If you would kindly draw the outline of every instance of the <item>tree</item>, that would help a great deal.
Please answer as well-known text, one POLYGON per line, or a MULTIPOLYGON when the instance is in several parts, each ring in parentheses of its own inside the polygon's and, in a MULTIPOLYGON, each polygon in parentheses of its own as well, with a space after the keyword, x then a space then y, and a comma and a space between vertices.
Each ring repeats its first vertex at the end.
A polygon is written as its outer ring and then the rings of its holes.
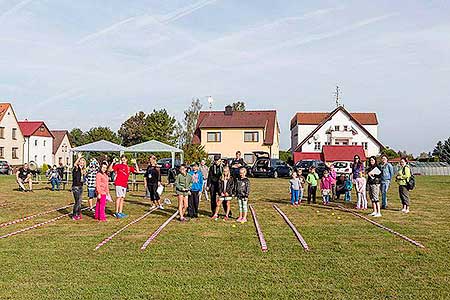
POLYGON ((117 134, 108 127, 92 127, 88 132, 84 133, 86 143, 90 143, 102 140, 105 140, 118 144, 120 143, 120 139, 117 134))
POLYGON ((185 161, 187 164, 191 164, 195 162, 199 162, 203 159, 207 159, 208 155, 205 150, 203 146, 198 144, 187 143, 181 148, 184 152, 184 157, 185 161))
POLYGON ((381 149, 381 154, 383 154, 387 156, 389 158, 398 158, 399 156, 399 154, 394 150, 388 147, 387 147, 382 150, 381 149))
POLYGON ((147 124, 146 125, 146 121, 147 115, 141 111, 132 116, 123 123, 118 131, 118 135, 122 138, 122 145, 127 147, 130 146, 141 143, 146 141, 144 134, 145 129, 147 124))
POLYGON ((176 130, 177 128, 177 122, 175 118, 169 115, 165 109, 155 110, 146 117, 145 121, 146 125, 144 129, 144 140, 152 140, 154 139, 159 141, 170 145, 175 146, 179 137, 178 138, 176 130))
POLYGON ((231 104, 231 105, 233 109, 233 111, 244 111, 246 110, 246 106, 244 102, 242 101, 238 101, 231 104))
POLYGON ((184 118, 183 123, 180 129, 181 130, 180 134, 180 139, 179 144, 182 146, 186 144, 191 144, 193 136, 196 129, 198 117, 200 113, 202 106, 199 99, 193 99, 189 108, 184 111, 184 118))
POLYGON ((86 138, 83 132, 80 128, 73 128, 69 133, 69 140, 72 146, 73 147, 77 147, 86 144, 86 138))
POLYGON ((292 155, 290 151, 279 151, 279 156, 280 160, 281 160, 291 165, 293 165, 293 159, 292 155))
POLYGON ((438 159, 441 161, 450 163, 450 136, 448 139, 443 142, 439 141, 436 146, 433 152, 433 156, 434 155, 440 158, 438 159))

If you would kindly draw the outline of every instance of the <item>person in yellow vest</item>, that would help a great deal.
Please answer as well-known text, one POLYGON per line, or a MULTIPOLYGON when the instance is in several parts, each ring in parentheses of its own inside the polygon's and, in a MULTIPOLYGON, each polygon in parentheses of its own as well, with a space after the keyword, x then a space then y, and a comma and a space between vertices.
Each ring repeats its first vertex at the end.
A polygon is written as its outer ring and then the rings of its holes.
POLYGON ((407 184, 411 177, 411 170, 407 163, 407 159, 405 158, 401 158, 400 163, 400 168, 396 177, 396 182, 398 183, 399 187, 399 195, 403 206, 402 211, 404 213, 409 213, 410 200, 409 195, 409 191, 407 187, 407 184))

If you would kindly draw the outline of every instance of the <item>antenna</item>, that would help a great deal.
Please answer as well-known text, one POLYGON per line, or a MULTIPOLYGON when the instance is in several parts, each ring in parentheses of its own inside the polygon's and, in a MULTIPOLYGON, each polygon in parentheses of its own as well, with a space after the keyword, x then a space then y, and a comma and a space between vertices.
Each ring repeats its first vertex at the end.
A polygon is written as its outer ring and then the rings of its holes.
POLYGON ((215 100, 211 97, 213 96, 208 96, 208 99, 207 100, 209 104, 209 106, 210 112, 212 109, 212 105, 214 101, 215 100))
POLYGON ((338 85, 336 85, 336 91, 334 93, 336 103, 336 107, 339 107, 341 105, 340 102, 340 89, 338 85))

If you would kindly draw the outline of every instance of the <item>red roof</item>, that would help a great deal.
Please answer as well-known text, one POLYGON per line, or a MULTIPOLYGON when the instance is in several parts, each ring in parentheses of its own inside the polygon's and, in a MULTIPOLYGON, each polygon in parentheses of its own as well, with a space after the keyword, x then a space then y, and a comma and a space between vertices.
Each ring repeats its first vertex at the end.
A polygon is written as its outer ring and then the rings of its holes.
POLYGON ((0 103, 0 121, 2 120, 6 112, 10 106, 12 104, 8 103, 0 103))
POLYGON ((226 115, 224 111, 214 111, 210 112, 204 111, 200 112, 197 123, 197 125, 192 142, 194 144, 201 144, 201 134, 200 129, 207 128, 261 128, 265 130, 264 139, 264 144, 268 145, 272 145, 274 140, 276 123, 276 110, 262 110, 260 111, 235 111, 230 115, 226 115))
POLYGON ((355 155, 358 155, 362 161, 366 161, 366 157, 365 152, 362 146, 358 146, 336 145, 326 145, 322 147, 323 157, 324 162, 344 161, 353 161, 355 155))
POLYGON ((67 130, 52 130, 51 132, 54 137, 53 146, 53 154, 55 154, 60 146, 64 138, 68 132, 67 130))
MULTIPOLYGON (((300 112, 295 115, 291 121, 291 129, 298 124, 305 125, 317 125, 329 117, 330 113, 324 112, 300 112)), ((378 122, 376 113, 350 113, 351 116, 363 125, 378 125, 378 122)))
POLYGON ((318 152, 295 152, 293 153, 294 161, 295 163, 302 160, 322 160, 322 153, 318 152))
POLYGON ((43 121, 29 121, 25 120, 27 121, 22 121, 18 122, 20 128, 24 137, 27 137, 35 135, 51 137, 53 137, 53 136, 43 121), (45 128, 44 132, 41 134, 35 134, 40 127, 44 126, 45 128))

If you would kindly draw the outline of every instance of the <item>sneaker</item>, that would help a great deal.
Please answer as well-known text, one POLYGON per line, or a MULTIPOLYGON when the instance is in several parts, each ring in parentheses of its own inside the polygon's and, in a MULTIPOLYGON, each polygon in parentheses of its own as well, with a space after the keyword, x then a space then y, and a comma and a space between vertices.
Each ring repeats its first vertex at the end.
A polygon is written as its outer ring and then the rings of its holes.
POLYGON ((125 218, 129 216, 128 215, 122 212, 120 213, 119 214, 121 218, 125 218))
POLYGON ((229 219, 228 215, 227 217, 226 215, 223 219, 223 221, 228 221, 229 219))
POLYGON ((243 218, 239 217, 240 218, 236 219, 236 222, 241 222, 243 218))
POLYGON ((151 209, 153 209, 157 208, 157 207, 154 203, 151 207, 151 209))
POLYGON ((376 213, 378 214, 373 215, 373 217, 378 217, 376 218, 381 217, 382 217, 381 213, 376 213))
POLYGON ((218 219, 218 215, 213 215, 211 218, 211 219, 216 220, 218 219))
POLYGON ((242 224, 247 222, 247 219, 246 218, 242 218, 240 222, 241 224, 242 222, 242 224))
POLYGON ((77 221, 78 220, 78 216, 73 216, 72 219, 73 221, 77 221))
POLYGON ((410 212, 409 209, 407 209, 403 212, 406 214, 410 212))
POLYGON ((402 212, 404 213, 406 211, 404 207, 401 211, 402 212))
POLYGON ((114 217, 120 219, 121 218, 120 214, 116 212, 116 213, 113 214, 114 217))
POLYGON ((370 216, 374 216, 378 213, 375 212, 373 212, 368 215, 370 216))
POLYGON ((164 209, 163 205, 161 205, 158 207, 160 210, 164 210, 164 209))
POLYGON ((182 217, 184 218, 180 218, 179 221, 182 222, 186 222, 186 218, 182 217))

